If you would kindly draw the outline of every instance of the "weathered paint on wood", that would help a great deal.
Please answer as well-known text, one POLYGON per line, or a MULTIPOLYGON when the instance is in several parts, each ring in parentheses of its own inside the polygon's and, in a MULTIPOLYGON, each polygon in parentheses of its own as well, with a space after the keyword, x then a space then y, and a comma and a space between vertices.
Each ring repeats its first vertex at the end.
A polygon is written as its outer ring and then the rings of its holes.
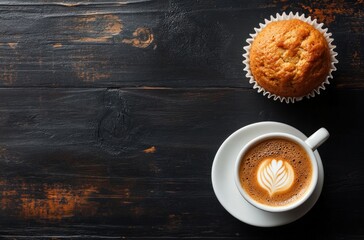
MULTIPOLYGON (((319 127, 324 126, 330 130, 331 139, 319 149, 325 165, 326 177, 323 195, 318 204, 307 216, 285 228, 290 234, 305 225, 312 226, 319 224, 326 230, 315 233, 323 237, 345 236, 346 231, 354 231, 363 220, 362 194, 364 179, 361 173, 364 169, 362 162, 363 148, 350 137, 363 138, 364 111, 360 103, 364 101, 364 95, 359 91, 330 89, 318 98, 291 105, 283 104, 266 99, 251 90, 227 89, 186 90, 106 89, 79 89, 45 88, 39 89, 19 88, 15 89, 0 89, 0 169, 1 225, 0 236, 27 236, 34 235, 67 236, 80 235, 95 236, 156 237, 160 236, 181 237, 236 237, 257 238, 270 231, 274 233, 279 230, 266 230, 262 233, 234 219, 220 206, 212 191, 210 174, 213 157, 222 141, 233 131, 252 122, 271 120, 286 122, 309 134, 319 127), (342 220, 349 215, 350 219, 344 228, 331 228, 343 224, 342 220), (345 204, 356 208, 342 208, 345 204)), ((364 233, 360 232, 353 236, 360 236, 364 233)))
POLYGON ((123 1, 56 1, 41 0, 33 1, 16 0, 0 2, 0 237, 12 239, 75 238, 176 238, 265 239, 269 236, 280 236, 284 239, 291 239, 290 234, 319 226, 321 231, 305 231, 297 237, 303 239, 360 239, 364 237, 362 225, 364 213, 363 202, 364 178, 363 151, 360 140, 364 137, 364 111, 362 107, 364 100, 363 1, 294 1, 288 0, 260 1, 151 1, 145 0, 123 1), (266 120, 280 121, 290 124, 309 135, 322 125, 330 130, 331 138, 319 149, 325 168, 324 190, 318 203, 306 216, 294 223, 280 228, 264 229, 251 227, 231 217, 218 202, 213 192, 210 179, 211 165, 217 149, 227 136, 239 128, 251 123, 266 120), (340 62, 331 85, 316 98, 289 105, 269 100, 252 90, 245 77, 242 64, 242 53, 245 40, 257 25, 270 15, 284 11, 297 11, 316 18, 325 24, 333 34, 340 62))
POLYGON ((1 22, 0 27, 0 86, 101 87, 133 87, 137 86, 180 87, 250 87, 244 76, 242 61, 243 48, 245 41, 258 25, 272 14, 291 11, 304 13, 323 22, 333 35, 339 56, 340 66, 338 71, 334 73, 335 78, 333 84, 343 87, 363 86, 364 65, 363 40, 363 10, 364 4, 361 0, 353 1, 318 1, 314 2, 304 1, 252 1, 248 3, 233 1, 196 2, 192 1, 148 1, 96 1, 69 2, 65 1, 0 1, 1 22))

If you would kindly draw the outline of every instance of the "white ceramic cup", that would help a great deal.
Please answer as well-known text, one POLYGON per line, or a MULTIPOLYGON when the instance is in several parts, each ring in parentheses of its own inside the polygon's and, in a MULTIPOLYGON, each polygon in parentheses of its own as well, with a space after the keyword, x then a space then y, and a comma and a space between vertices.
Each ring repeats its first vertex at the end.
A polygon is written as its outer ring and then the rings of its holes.
POLYGON ((329 132, 324 128, 321 128, 304 141, 296 136, 290 134, 277 132, 275 133, 269 133, 261 135, 255 138, 246 144, 240 152, 237 157, 235 165, 234 177, 236 186, 241 194, 245 199, 249 203, 254 206, 265 211, 272 212, 282 212, 291 210, 300 206, 311 196, 315 189, 318 181, 318 166, 316 158, 314 152, 321 144, 327 140, 329 136, 329 132), (263 204, 255 200, 245 191, 240 182, 239 171, 242 159, 249 149, 256 144, 264 140, 271 139, 275 139, 277 138, 281 138, 289 140, 295 142, 305 150, 311 163, 312 167, 312 174, 311 181, 308 187, 303 195, 298 199, 292 203, 282 206, 272 206, 263 204))

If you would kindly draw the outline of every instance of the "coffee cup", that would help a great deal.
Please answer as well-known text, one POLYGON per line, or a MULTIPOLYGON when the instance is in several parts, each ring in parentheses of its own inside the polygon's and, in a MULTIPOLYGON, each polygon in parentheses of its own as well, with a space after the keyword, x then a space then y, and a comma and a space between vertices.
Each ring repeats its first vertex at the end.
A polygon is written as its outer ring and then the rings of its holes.
POLYGON ((238 155, 235 164, 235 174, 234 178, 236 186, 241 194, 248 203, 262 210, 270 212, 285 212, 296 208, 302 205, 311 196, 315 189, 318 181, 318 164, 314 152, 329 136, 328 132, 325 128, 321 128, 305 140, 305 141, 291 134, 277 132, 260 135, 249 142, 244 146, 238 155))

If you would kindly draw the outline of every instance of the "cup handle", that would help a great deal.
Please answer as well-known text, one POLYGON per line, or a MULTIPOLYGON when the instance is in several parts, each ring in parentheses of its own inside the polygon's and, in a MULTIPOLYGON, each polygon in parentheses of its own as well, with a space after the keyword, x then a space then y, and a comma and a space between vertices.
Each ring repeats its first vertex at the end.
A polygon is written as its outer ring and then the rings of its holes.
POLYGON ((323 143, 328 139, 330 135, 328 131, 324 128, 321 128, 319 129, 309 137, 305 140, 305 143, 314 151, 323 143))

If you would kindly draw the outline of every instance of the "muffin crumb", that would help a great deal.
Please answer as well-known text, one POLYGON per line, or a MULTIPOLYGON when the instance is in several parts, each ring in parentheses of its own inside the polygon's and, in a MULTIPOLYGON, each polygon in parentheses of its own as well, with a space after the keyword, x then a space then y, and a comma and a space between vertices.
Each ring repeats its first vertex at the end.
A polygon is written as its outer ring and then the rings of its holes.
POLYGON ((323 83, 330 72, 331 62, 330 50, 326 39, 323 34, 311 25, 298 19, 292 19, 290 20, 282 20, 268 23, 262 31, 257 34, 251 46, 249 61, 250 61, 250 70, 256 82, 267 91, 278 96, 285 97, 302 97, 309 94, 323 83))

